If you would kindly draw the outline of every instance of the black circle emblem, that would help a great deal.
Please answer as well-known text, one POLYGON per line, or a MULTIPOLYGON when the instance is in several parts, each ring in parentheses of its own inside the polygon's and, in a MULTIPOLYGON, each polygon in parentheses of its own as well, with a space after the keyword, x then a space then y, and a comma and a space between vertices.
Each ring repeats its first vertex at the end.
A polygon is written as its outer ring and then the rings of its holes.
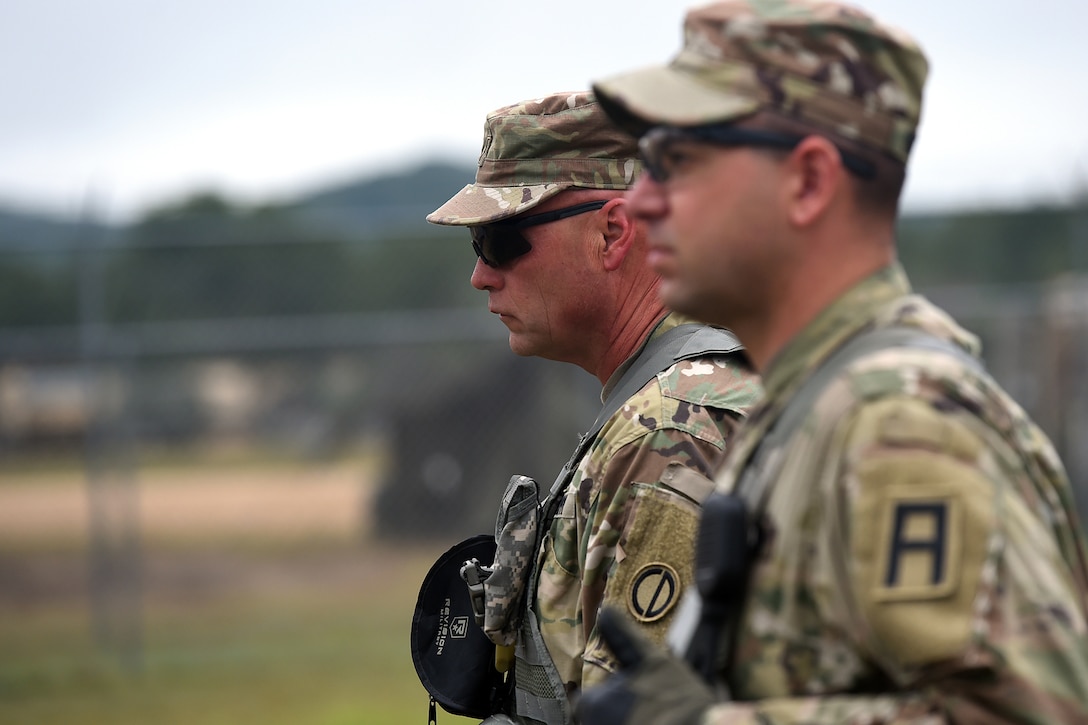
POLYGON ((653 622, 665 616, 679 598, 679 578, 674 568, 662 563, 652 563, 642 567, 635 575, 631 588, 628 603, 629 609, 636 619, 643 622, 653 622))

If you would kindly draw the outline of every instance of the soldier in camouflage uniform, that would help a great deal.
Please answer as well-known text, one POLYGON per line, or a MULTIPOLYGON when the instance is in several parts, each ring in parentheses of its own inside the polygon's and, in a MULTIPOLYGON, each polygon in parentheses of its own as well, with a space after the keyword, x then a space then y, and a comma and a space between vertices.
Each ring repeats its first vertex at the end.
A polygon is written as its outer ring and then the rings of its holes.
POLYGON ((895 254, 894 229, 899 194, 920 113, 927 61, 912 39, 852 7, 804 0, 738 0, 693 9, 685 16, 683 49, 669 64, 598 81, 593 88, 609 116, 639 140, 646 172, 627 196, 635 214, 651 225, 651 263, 661 275, 664 300, 675 309, 734 329, 762 376, 766 396, 741 429, 717 478, 718 496, 746 502, 754 537, 730 635, 721 637, 702 678, 690 664, 699 643, 678 625, 668 639, 675 655, 650 646, 605 609, 597 628, 622 665, 617 675, 584 693, 578 710, 584 725, 926 723, 1088 723, 1088 575, 1083 538, 1066 475, 1051 443, 981 367, 977 340, 912 290, 895 254))
MULTIPOLYGON (((557 94, 504 107, 488 114, 476 180, 427 217, 431 223, 469 227, 478 259, 470 279, 473 286, 489 294, 489 308, 507 327, 513 352, 573 363, 600 380, 605 398, 623 373, 638 361, 649 340, 692 321, 667 311, 658 297, 658 278, 647 265, 645 227, 631 218, 624 193, 641 171, 634 140, 611 125, 590 92, 557 94)), ((615 665, 596 635, 596 614, 604 601, 626 612, 646 636, 662 642, 680 596, 691 581, 692 544, 701 500, 713 489, 711 477, 744 414, 762 391, 742 351, 732 338, 737 351, 688 359, 663 369, 606 420, 575 469, 537 553, 535 597, 525 604, 537 623, 558 679, 556 721, 572 720, 567 698, 587 683, 601 682, 615 665)), ((522 722, 532 719, 520 701, 507 709, 522 722)), ((488 635, 503 645, 522 635, 509 631, 488 635)), ((525 675, 520 655, 514 671, 520 689, 525 675)))

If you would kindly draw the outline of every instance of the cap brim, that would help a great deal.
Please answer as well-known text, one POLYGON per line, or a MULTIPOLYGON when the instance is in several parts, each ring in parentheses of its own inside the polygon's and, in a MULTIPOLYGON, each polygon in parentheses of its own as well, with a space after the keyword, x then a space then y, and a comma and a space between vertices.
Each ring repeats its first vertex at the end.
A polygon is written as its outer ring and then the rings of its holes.
POLYGON ((730 93, 718 85, 711 85, 700 80, 691 73, 671 66, 657 66, 631 72, 598 81, 593 84, 593 91, 612 122, 638 138, 652 127, 660 125, 691 126, 728 122, 748 115, 759 109, 760 103, 752 98, 730 93))
POLYGON ((571 186, 566 184, 549 184, 503 187, 493 187, 469 184, 440 207, 426 217, 427 222, 440 225, 463 226, 488 224, 523 213, 571 186))

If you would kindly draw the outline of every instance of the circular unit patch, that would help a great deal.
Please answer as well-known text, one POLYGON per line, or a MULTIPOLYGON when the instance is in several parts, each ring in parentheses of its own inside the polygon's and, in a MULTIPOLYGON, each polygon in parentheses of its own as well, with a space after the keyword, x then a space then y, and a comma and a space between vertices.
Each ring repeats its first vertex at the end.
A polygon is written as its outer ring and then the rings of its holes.
POLYGON ((662 563, 650 563, 639 569, 633 577, 627 602, 631 614, 640 622, 652 622, 660 619, 666 615, 680 598, 680 579, 676 571, 669 565, 662 563))

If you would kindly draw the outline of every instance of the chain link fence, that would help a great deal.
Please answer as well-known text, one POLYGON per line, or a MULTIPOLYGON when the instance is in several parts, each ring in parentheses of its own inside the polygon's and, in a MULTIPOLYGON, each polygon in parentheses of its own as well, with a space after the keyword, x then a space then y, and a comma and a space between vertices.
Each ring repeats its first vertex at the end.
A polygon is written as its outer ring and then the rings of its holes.
MULTIPOLYGON (((10 463, 65 455, 82 461, 86 476, 88 553, 93 628, 101 647, 140 668, 141 480, 146 462, 156 456, 183 458, 226 446, 313 466, 362 454, 379 461, 351 519, 358 522, 359 536, 394 541, 429 539, 444 543, 492 528, 497 502, 508 476, 525 473, 549 485, 599 406, 598 381, 573 366, 515 356, 508 350, 504 326, 487 313, 480 294, 474 307, 460 299, 445 307, 353 310, 349 307, 293 313, 290 299, 273 314, 253 314, 248 304, 221 303, 231 308, 223 316, 153 316, 113 311, 116 266, 106 262, 114 247, 79 244, 68 279, 75 318, 50 325, 9 325, 0 329, 0 456, 10 463)), ((1047 283, 1013 286, 944 286, 920 290, 982 338, 988 368, 1054 440, 1069 470, 1081 510, 1088 512, 1088 302, 1088 279, 1071 275, 1047 283)), ((148 284, 152 298, 186 262, 174 256, 178 245, 145 248, 158 276, 148 284)), ((325 285, 341 262, 334 261, 322 274, 292 280, 293 289, 325 285)), ((32 252, 0 249, 0 264, 32 252)), ((223 264, 207 259, 204 276, 217 276, 223 264)), ((270 253, 257 246, 247 265, 270 253)), ((467 287, 467 268, 461 268, 456 283, 467 287)), ((209 289, 233 283, 222 275, 209 289)), ((411 284, 410 280, 385 280, 386 285, 411 284)))

